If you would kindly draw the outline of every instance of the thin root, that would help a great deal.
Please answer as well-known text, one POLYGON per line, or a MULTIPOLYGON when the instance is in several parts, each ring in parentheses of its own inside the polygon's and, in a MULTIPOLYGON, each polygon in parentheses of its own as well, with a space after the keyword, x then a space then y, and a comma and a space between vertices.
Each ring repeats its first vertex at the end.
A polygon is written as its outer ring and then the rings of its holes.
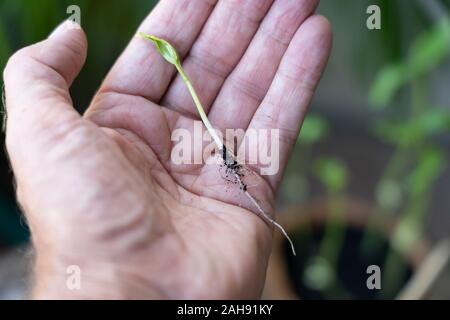
POLYGON ((290 244, 293 255, 296 256, 295 248, 293 242, 283 227, 268 215, 262 208, 256 199, 250 194, 248 190, 248 186, 242 181, 242 174, 238 171, 241 166, 239 166, 233 156, 224 148, 223 153, 223 158, 225 165, 230 166, 229 156, 233 159, 232 161, 233 165, 230 167, 236 180, 240 188, 251 202, 256 207, 258 211, 258 215, 264 220, 276 228, 283 234, 290 244), (228 156, 225 154, 228 153, 228 156))
POLYGON ((260 216, 275 227, 276 228, 283 234, 290 244, 293 255, 296 256, 296 253, 294 245, 291 239, 283 227, 278 223, 267 215, 253 196, 247 191, 245 193, 247 197, 248 197, 258 210, 259 212, 259 216, 260 216))

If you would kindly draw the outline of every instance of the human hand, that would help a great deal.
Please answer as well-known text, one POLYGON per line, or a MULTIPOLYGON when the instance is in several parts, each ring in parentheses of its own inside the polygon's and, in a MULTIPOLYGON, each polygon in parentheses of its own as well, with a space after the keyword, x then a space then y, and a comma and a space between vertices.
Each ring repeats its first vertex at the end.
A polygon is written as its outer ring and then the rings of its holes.
MULTIPOLYGON (((83 30, 65 22, 46 40, 21 50, 11 58, 4 72, 7 112, 7 146, 16 180, 18 198, 29 224, 36 253, 33 298, 140 298, 207 299, 258 298, 262 292, 271 245, 272 229, 239 197, 239 190, 224 193, 225 183, 217 170, 206 165, 178 166, 171 163, 171 133, 178 128, 192 129, 197 113, 182 80, 147 41, 134 37, 109 74, 83 117, 72 106, 69 89, 86 60, 87 43, 83 30), (80 290, 70 291, 66 286, 67 266, 80 266, 83 285, 80 290)), ((169 40, 183 56, 183 66, 193 82, 214 126, 219 129, 280 128, 280 172, 266 178, 252 190, 269 214, 273 215, 274 198, 312 96, 326 64, 331 47, 331 29, 325 18, 313 14, 318 0, 223 0, 162 0, 138 30, 169 40)))

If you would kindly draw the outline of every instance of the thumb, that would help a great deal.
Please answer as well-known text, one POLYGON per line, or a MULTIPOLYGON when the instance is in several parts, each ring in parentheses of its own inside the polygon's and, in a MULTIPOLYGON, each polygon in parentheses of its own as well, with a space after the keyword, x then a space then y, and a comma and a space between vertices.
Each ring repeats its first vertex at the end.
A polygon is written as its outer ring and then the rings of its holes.
POLYGON ((5 95, 6 109, 8 117, 7 124, 7 144, 9 152, 26 147, 34 140, 39 138, 43 135, 56 135, 61 134, 61 128, 70 127, 73 122, 79 120, 80 116, 73 107, 69 92, 69 88, 84 64, 87 53, 87 42, 86 37, 80 26, 67 20, 57 28, 46 40, 20 50, 10 58, 4 71, 5 95))

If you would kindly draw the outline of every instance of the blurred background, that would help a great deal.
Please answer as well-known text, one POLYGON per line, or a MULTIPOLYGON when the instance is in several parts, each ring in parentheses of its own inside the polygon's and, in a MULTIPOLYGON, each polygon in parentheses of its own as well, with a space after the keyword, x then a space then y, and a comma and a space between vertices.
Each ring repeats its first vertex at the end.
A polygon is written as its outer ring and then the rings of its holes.
MULTIPOLYGON (((450 299, 449 246, 446 239, 450 236, 450 172, 448 162, 450 144, 450 0, 322 0, 319 11, 331 20, 335 35, 335 44, 331 60, 302 131, 279 198, 280 219, 293 237, 299 253, 295 258, 290 255, 283 240, 276 237, 264 298, 343 299, 389 299, 400 298, 423 299, 450 299), (365 24, 370 15, 366 11, 371 4, 381 7, 381 30, 369 30, 365 24), (380 266, 381 284, 374 278, 369 280, 368 266, 380 266), (369 288, 370 280, 377 289, 369 288)), ((71 90, 75 104, 80 113, 84 110, 110 67, 133 35, 140 23, 157 1, 145 0, 0 0, 0 71, 4 68, 9 56, 19 48, 44 39, 60 22, 68 17, 67 6, 75 4, 81 7, 81 22, 89 38, 89 54, 87 64, 71 90)), ((26 294, 27 272, 29 264, 28 231, 15 200, 12 175, 5 153, 0 158, 0 299, 21 299, 26 294)))

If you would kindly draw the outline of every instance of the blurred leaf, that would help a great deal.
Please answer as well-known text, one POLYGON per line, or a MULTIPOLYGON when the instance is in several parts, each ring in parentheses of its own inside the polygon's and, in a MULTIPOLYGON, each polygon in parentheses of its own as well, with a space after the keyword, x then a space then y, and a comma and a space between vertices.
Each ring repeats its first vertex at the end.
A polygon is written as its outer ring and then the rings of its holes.
POLYGON ((328 122, 323 118, 319 116, 311 114, 306 117, 302 127, 299 139, 300 143, 309 144, 313 144, 318 142, 325 138, 330 131, 330 127, 328 122))
POLYGON ((316 256, 308 263, 305 269, 304 274, 304 281, 307 286, 312 289, 317 290, 323 290, 330 286, 334 280, 335 276, 335 271, 328 261, 328 260, 319 256, 316 256))
POLYGON ((450 22, 448 19, 444 19, 433 28, 433 29, 419 37, 413 45, 411 51, 409 62, 410 72, 412 77, 416 77, 422 75, 431 71, 444 61, 447 58, 450 51, 450 22))
POLYGON ((399 146, 410 146, 415 144, 419 141, 441 134, 448 133, 450 132, 450 112, 445 109, 432 108, 427 110, 420 115, 409 122, 405 122, 405 118, 397 121, 385 121, 376 125, 374 129, 377 136, 386 143, 393 144, 399 146))
POLYGON ((380 71, 370 91, 369 96, 370 103, 377 109, 382 109, 390 104, 398 90, 408 81, 407 72, 407 67, 403 63, 399 63, 386 67, 380 71))
POLYGON ((431 189, 436 179, 440 177, 444 170, 447 164, 447 158, 445 154, 441 149, 432 147, 426 150, 420 157, 418 165, 408 178, 408 183, 410 192, 412 197, 416 197, 421 196, 431 189))
POLYGON ((398 209, 402 202, 403 194, 401 186, 399 181, 395 180, 388 179, 380 182, 377 188, 376 193, 377 201, 380 207, 384 210, 389 212, 393 212, 398 209))
POLYGON ((327 189, 331 193, 335 193, 343 191, 346 188, 348 180, 348 170, 346 164, 342 161, 338 159, 332 158, 323 158, 318 160, 314 167, 315 174, 321 182, 327 189))
POLYGON ((450 111, 443 109, 439 109, 437 110, 430 110, 426 113, 419 117, 416 122, 416 125, 421 127, 424 132, 428 135, 444 133, 450 132, 450 111))
POLYGON ((420 35, 411 47, 409 58, 404 62, 399 62, 386 67, 377 75, 369 95, 369 99, 374 108, 379 110, 384 108, 391 103, 396 93, 405 85, 412 80, 430 72, 443 62, 448 57, 450 50, 450 21, 447 19, 443 19, 430 30, 420 35))
POLYGON ((394 248, 400 252, 406 254, 410 253, 413 249, 417 242, 421 233, 422 228, 418 225, 416 221, 409 219, 407 217, 402 219, 392 237, 391 242, 394 248))

